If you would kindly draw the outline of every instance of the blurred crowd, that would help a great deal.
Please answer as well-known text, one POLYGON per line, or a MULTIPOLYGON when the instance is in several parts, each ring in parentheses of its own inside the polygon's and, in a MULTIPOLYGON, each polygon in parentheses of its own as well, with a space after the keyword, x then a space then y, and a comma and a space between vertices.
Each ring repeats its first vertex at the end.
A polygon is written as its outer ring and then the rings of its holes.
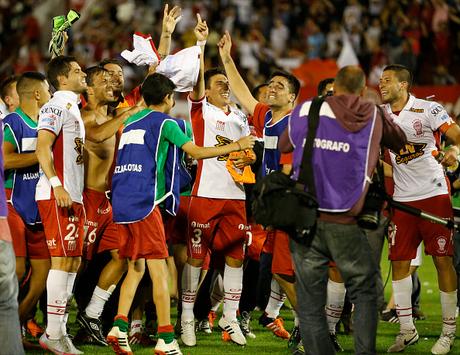
MULTIPOLYGON (((234 40, 234 55, 249 84, 255 85, 262 82, 275 67, 293 69, 305 61, 315 59, 336 59, 341 52, 345 35, 349 40, 361 66, 369 76, 370 84, 376 84, 384 66, 390 63, 398 63, 409 67, 415 74, 415 83, 445 85, 458 83, 460 76, 460 0, 454 0, 271 0, 212 0, 190 1, 171 1, 182 6, 182 18, 177 26, 173 41, 173 48, 180 49, 194 44, 193 28, 197 11, 206 20, 210 29, 206 57, 208 66, 218 65, 218 53, 216 45, 223 31, 230 31, 234 40)), ((68 54, 75 55, 82 66, 89 66, 107 57, 118 57, 122 49, 132 48, 132 33, 136 31, 151 33, 156 44, 159 40, 164 0, 0 0, 1 27, 0 32, 0 80, 8 75, 30 70, 42 71, 49 58, 48 45, 51 33, 51 20, 53 16, 64 14, 71 8, 81 12, 82 17, 73 27, 69 35, 68 54)), ((128 67, 126 73, 128 86, 137 84, 136 80, 143 76, 141 68, 128 67)))

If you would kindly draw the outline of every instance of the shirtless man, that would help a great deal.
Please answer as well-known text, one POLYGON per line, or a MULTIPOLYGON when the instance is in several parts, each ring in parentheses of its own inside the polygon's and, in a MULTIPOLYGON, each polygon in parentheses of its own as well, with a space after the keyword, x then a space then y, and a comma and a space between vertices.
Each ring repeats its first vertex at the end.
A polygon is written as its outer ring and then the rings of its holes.
POLYGON ((83 198, 86 211, 86 230, 84 244, 84 256, 86 260, 91 260, 94 254, 109 250, 113 259, 104 267, 87 308, 77 316, 77 321, 96 342, 107 346, 99 318, 106 303, 126 269, 126 261, 118 259, 118 227, 113 223, 111 206, 105 192, 111 189, 108 185, 108 176, 113 162, 116 146, 116 133, 127 117, 139 111, 139 107, 135 106, 122 114, 114 117, 108 116, 107 111, 109 103, 116 101, 110 82, 110 76, 106 69, 99 67, 93 67, 86 70, 88 87, 87 94, 88 104, 82 111, 82 117, 85 127, 87 138, 87 142, 85 146, 85 188, 83 194, 83 198))

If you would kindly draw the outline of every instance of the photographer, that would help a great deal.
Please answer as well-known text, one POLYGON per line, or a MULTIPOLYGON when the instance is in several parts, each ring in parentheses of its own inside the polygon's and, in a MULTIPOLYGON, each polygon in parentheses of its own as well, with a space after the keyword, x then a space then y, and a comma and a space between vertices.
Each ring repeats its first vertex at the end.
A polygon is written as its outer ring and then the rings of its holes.
MULTIPOLYGON (((308 345, 307 352, 313 354, 334 354, 334 348, 329 336, 324 309, 326 300, 327 274, 329 261, 334 260, 347 286, 351 300, 355 304, 354 327, 356 354, 376 354, 375 346, 377 323, 377 310, 375 284, 377 273, 377 266, 370 256, 370 248, 366 237, 356 223, 356 217, 362 209, 368 186, 369 178, 374 170, 378 159, 380 142, 394 150, 400 149, 406 142, 405 134, 385 115, 373 104, 365 101, 359 97, 365 91, 365 75, 358 66, 346 66, 338 72, 334 86, 334 96, 327 97, 320 109, 320 117, 314 144, 312 161, 317 198, 320 212, 316 232, 308 244, 304 244, 291 240, 291 248, 297 275, 297 298, 303 300, 298 305, 303 343, 308 345)), ((296 181, 299 174, 308 124, 307 116, 311 102, 307 101, 297 106, 291 114, 288 128, 282 135, 279 146, 282 152, 294 151, 293 177, 296 181)))

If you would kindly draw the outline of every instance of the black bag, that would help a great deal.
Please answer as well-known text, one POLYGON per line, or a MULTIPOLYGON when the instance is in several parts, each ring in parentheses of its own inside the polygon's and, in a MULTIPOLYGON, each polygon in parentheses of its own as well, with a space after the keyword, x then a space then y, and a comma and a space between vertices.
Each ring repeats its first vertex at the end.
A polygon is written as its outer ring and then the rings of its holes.
POLYGON ((319 121, 319 111, 324 98, 316 97, 313 101, 310 108, 308 116, 309 122, 308 136, 306 140, 298 181, 296 182, 280 171, 273 172, 257 182, 254 188, 254 200, 252 205, 253 215, 256 222, 264 226, 282 230, 286 232, 296 241, 304 244, 308 244, 316 231, 316 222, 318 214, 318 204, 316 198, 316 194, 311 159, 313 151, 313 141, 315 137, 319 121), (305 192, 305 185, 308 186, 308 192, 305 192))

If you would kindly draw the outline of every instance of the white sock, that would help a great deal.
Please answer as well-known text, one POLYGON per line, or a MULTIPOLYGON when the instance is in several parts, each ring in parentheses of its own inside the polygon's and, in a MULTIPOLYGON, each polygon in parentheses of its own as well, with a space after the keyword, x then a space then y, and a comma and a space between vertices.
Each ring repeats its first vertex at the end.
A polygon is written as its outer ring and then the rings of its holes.
POLYGON ((67 285, 68 273, 64 271, 51 269, 48 274, 47 281, 47 322, 46 333, 50 339, 58 339, 62 337, 62 325, 66 308, 67 300, 67 285))
POLYGON ((269 318, 275 319, 278 317, 280 310, 283 305, 286 298, 286 295, 279 284, 276 280, 272 278, 271 283, 271 290, 269 299, 266 307, 265 312, 269 318))
POLYGON ((225 266, 223 279, 225 296, 224 300, 223 311, 223 315, 227 320, 231 321, 236 320, 239 303, 241 296, 242 289, 243 269, 242 267, 235 268, 231 267, 226 264, 225 266))
POLYGON ((215 275, 213 284, 211 290, 211 294, 210 298, 211 302, 211 311, 216 312, 223 301, 225 296, 224 291, 224 287, 222 275, 219 271, 215 271, 216 275, 215 275))
POLYGON ((399 321, 400 321, 400 329, 402 333, 406 333, 413 330, 415 327, 413 322, 412 313, 411 295, 412 291, 412 280, 410 275, 402 280, 392 281, 394 297, 395 306, 399 321))
POLYGON ((112 286, 107 291, 97 286, 96 286, 93 292, 92 297, 88 305, 85 310, 86 317, 95 318, 99 318, 103 311, 105 304, 110 297, 114 289, 112 286))
POLYGON ((201 267, 195 267, 187 263, 186 263, 183 270, 182 277, 182 309, 181 320, 185 321, 189 321, 194 319, 193 307, 194 307, 199 280, 200 277, 201 267))
POLYGON ((140 333, 142 329, 142 320, 132 320, 130 325, 130 329, 129 334, 131 336, 135 334, 136 333, 140 333))
POLYGON ((66 292, 67 290, 67 300, 65 313, 61 324, 62 326, 62 332, 65 336, 67 333, 67 323, 69 315, 70 309, 71 304, 73 296, 73 290, 75 282, 77 275, 77 273, 73 273, 69 272, 68 274, 66 292))
POLYGON ((442 318, 443 322, 442 333, 445 334, 456 334, 456 318, 457 296, 457 290, 450 292, 446 292, 440 291, 440 298, 442 310, 442 318))
POLYGON ((346 290, 345 289, 344 283, 338 283, 333 281, 329 278, 327 286, 327 292, 326 313, 329 330, 330 334, 335 334, 335 330, 337 322, 339 321, 343 310, 346 290))
POLYGON ((300 324, 298 316, 295 310, 293 309, 292 308, 292 313, 294 317, 294 325, 295 327, 299 327, 300 324))

